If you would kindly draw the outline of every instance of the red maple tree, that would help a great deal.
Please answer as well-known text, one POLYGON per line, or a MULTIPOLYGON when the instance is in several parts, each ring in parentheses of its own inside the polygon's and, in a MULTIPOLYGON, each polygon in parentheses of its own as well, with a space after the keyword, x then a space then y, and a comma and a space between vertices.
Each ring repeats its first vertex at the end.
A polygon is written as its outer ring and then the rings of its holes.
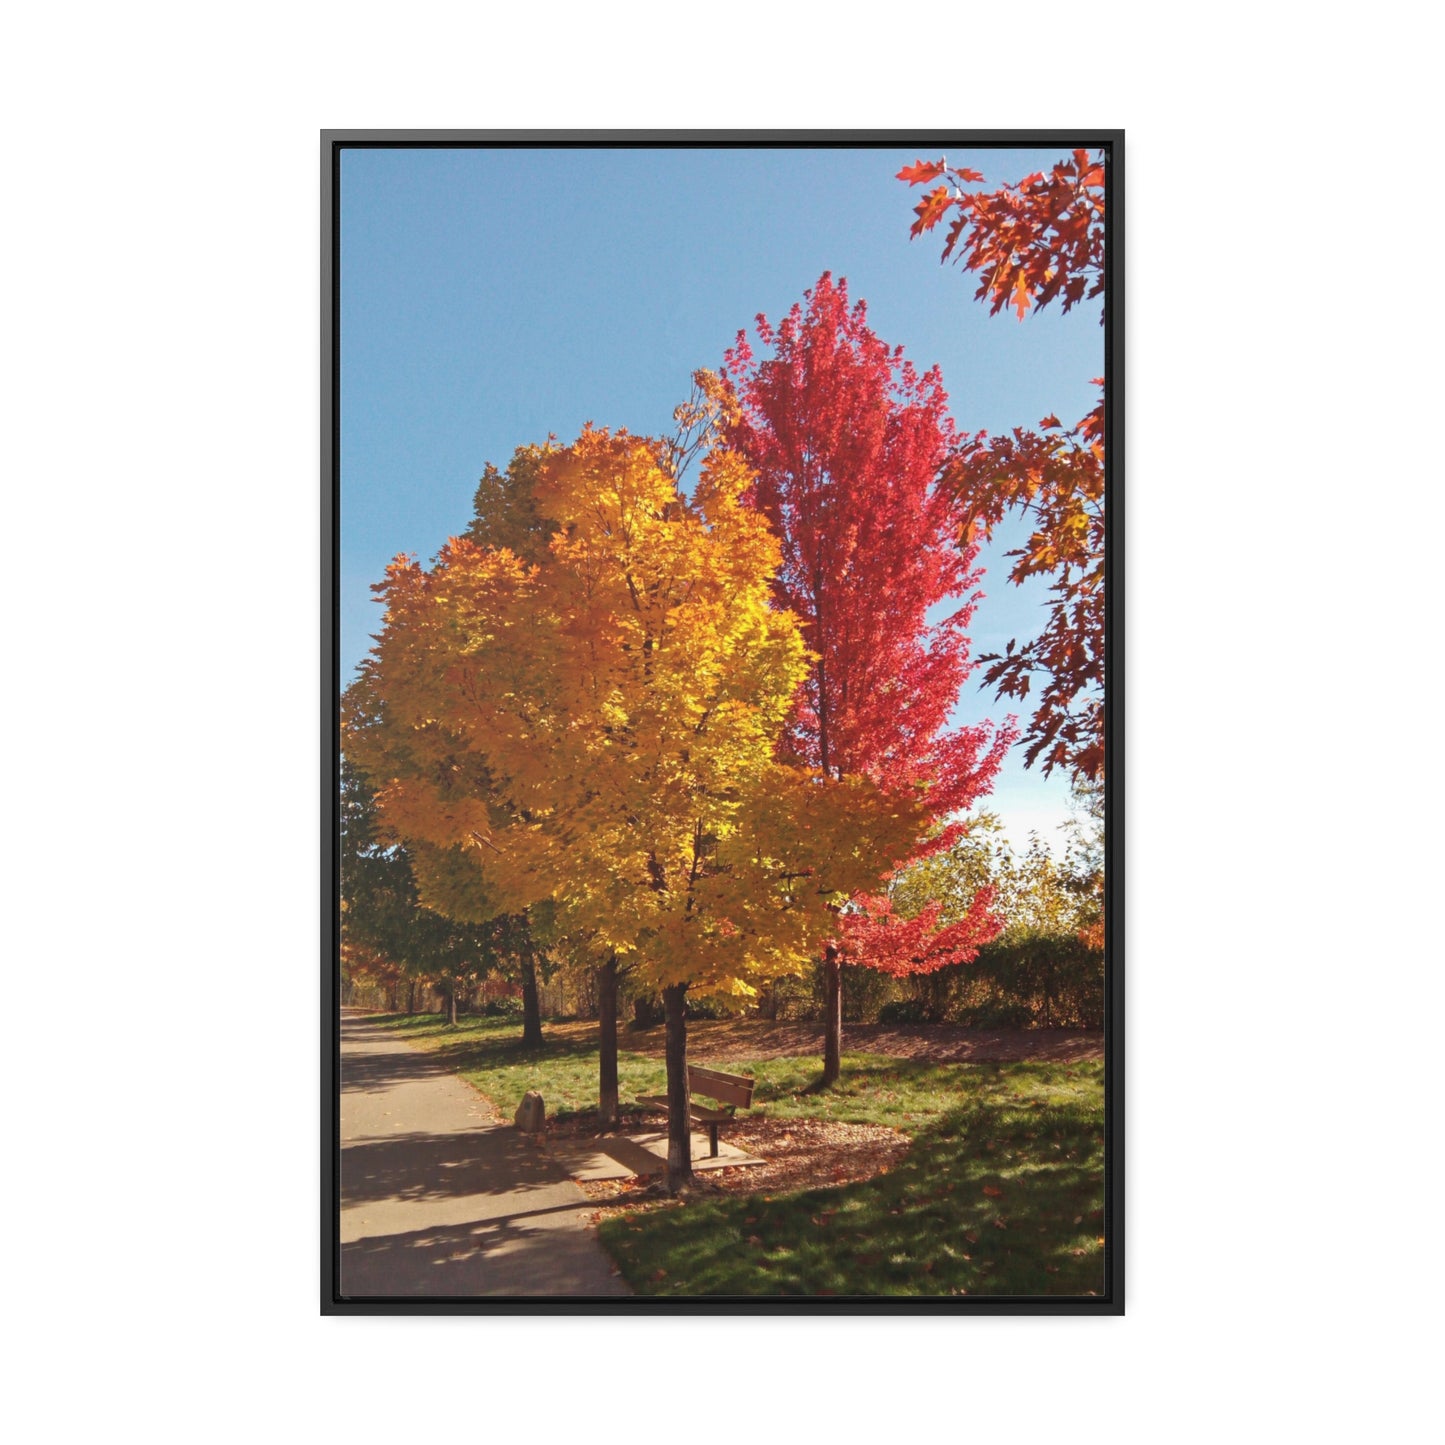
POLYGON ((898 978, 933 972, 946 965, 972 961, 981 945, 996 937, 1006 922, 991 910, 996 891, 989 887, 977 891, 966 914, 951 923, 941 922, 942 904, 936 901, 925 906, 914 918, 906 919, 893 914, 892 899, 886 895, 861 895, 851 900, 852 907, 840 917, 839 951, 844 961, 862 963, 898 978))
MULTIPOLYGON (((757 472, 751 499, 769 518, 782 543, 783 560, 774 584, 777 601, 798 614, 814 662, 796 700, 783 746, 794 758, 835 779, 861 775, 900 795, 925 787, 938 829, 923 851, 949 846, 963 830, 953 818, 987 791, 1015 734, 1012 724, 996 731, 987 723, 950 729, 947 722, 972 667, 967 630, 977 599, 976 548, 957 544, 967 517, 958 493, 936 481, 957 442, 938 368, 922 373, 868 329, 864 301, 850 307, 846 284, 826 273, 775 328, 759 314, 757 335, 772 354, 759 358, 741 331, 721 374, 734 399, 725 435, 757 472), (935 608, 956 604, 941 620, 929 620, 935 608)), ((856 899, 824 961, 828 993, 824 1083, 837 1079, 841 1052, 840 955, 897 972, 922 971, 969 959, 996 929, 982 896, 964 919, 940 933, 936 915, 904 926, 874 899, 856 899)), ((882 860, 882 876, 910 859, 882 860)))

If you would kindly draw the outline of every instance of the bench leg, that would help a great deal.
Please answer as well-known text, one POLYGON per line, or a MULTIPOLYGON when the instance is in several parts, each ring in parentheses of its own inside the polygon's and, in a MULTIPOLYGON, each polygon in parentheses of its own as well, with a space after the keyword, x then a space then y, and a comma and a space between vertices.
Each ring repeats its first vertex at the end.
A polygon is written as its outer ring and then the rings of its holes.
POLYGON ((709 1124, 710 1142, 710 1157, 718 1157, 718 1125, 715 1121, 709 1124))

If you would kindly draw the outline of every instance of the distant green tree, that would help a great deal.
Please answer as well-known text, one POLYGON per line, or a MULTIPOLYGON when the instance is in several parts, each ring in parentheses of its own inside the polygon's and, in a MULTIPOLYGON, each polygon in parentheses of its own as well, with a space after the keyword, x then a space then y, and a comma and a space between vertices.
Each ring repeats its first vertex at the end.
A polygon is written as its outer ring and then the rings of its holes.
POLYGON ((420 904, 412 856, 407 847, 388 838, 381 826, 371 786, 349 760, 343 757, 340 777, 342 933, 343 948, 367 973, 385 972, 388 964, 407 979, 434 985, 444 995, 450 1024, 456 1024, 458 994, 488 974, 514 972, 523 974, 524 1005, 528 995, 528 966, 531 962, 531 1007, 525 1010, 525 1032, 535 1035, 528 1042, 541 1042, 536 995, 535 964, 527 957, 534 949, 526 921, 505 915, 482 923, 457 923, 420 904))
POLYGON ((1064 871, 1068 886, 1081 901, 1081 915, 1078 927, 1079 935, 1091 948, 1102 949, 1105 945, 1104 911, 1105 849, 1105 792, 1103 780, 1075 776, 1071 786, 1071 817, 1067 826, 1069 841, 1064 863, 1064 871))
MULTIPOLYGON (((1056 973, 1086 971, 1091 967, 1084 956, 1102 946, 1093 940, 1102 923, 1094 879, 1103 877, 1088 871, 1096 854, 1101 858, 1101 834, 1079 822, 1085 840, 1074 843, 1060 861, 1036 833, 1020 853, 1003 837, 997 816, 985 811, 970 819, 966 836, 951 848, 912 865, 896 878, 889 892, 897 916, 911 918, 935 901, 941 905, 940 920, 944 925, 965 916, 983 890, 992 890, 991 910, 1003 924, 997 938, 981 947, 977 965, 950 967, 917 983, 932 1018, 943 1017, 951 989, 961 979, 986 976, 1036 987, 1048 1017, 1051 980, 1056 973)), ((1089 800, 1082 807, 1102 807, 1102 783, 1085 785, 1080 794, 1089 800)))

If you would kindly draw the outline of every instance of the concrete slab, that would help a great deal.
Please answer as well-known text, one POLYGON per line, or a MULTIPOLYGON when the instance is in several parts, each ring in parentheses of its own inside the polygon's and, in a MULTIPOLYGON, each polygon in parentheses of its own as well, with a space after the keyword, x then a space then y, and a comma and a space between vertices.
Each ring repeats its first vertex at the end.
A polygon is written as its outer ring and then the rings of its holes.
MULTIPOLYGON (((592 1181, 659 1175, 664 1173, 668 1142, 666 1130, 632 1132, 589 1139, 553 1139, 548 1141, 548 1151, 573 1180, 592 1181)), ((696 1173, 712 1169, 761 1165, 765 1160, 746 1154, 720 1137, 718 1157, 710 1157, 707 1135, 694 1132, 691 1137, 693 1169, 696 1173)))

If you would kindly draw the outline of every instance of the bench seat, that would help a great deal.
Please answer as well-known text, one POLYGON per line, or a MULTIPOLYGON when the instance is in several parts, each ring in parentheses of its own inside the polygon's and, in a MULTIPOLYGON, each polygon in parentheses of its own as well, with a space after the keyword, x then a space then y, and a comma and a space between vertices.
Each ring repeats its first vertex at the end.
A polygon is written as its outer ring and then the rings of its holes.
MULTIPOLYGON (((689 1121, 707 1126, 710 1143, 710 1157, 718 1157, 718 1126, 733 1121, 737 1107, 750 1107, 755 1082, 752 1077, 730 1074, 701 1066, 688 1065, 689 1121), (698 1094, 722 1106, 716 1108, 695 1102, 698 1094)), ((643 1096, 636 1101, 642 1105, 666 1110, 670 1106, 667 1096, 643 1096)))

